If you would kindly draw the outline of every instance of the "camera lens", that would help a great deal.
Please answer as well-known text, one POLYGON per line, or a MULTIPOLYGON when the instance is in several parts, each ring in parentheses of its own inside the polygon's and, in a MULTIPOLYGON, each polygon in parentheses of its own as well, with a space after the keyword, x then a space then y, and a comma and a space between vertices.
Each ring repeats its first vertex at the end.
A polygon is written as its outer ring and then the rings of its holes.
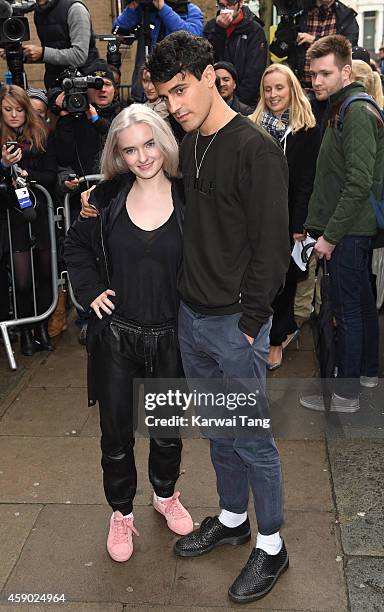
POLYGON ((4 22, 3 29, 4 35, 11 41, 17 42, 23 39, 26 32, 24 23, 20 19, 11 17, 4 22))

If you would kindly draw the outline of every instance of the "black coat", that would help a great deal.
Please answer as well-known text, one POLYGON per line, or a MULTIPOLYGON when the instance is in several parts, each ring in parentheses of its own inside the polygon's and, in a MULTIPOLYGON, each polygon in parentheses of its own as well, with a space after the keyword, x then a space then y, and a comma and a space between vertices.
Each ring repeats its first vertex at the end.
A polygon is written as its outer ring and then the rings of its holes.
MULTIPOLYGON (((348 7, 340 1, 336 0, 334 7, 336 18, 336 22, 337 34, 343 35, 351 42, 352 46, 358 45, 359 27, 356 18, 357 13, 353 9, 348 7)), ((288 53, 288 57, 287 62, 300 80, 302 80, 306 57, 306 53, 309 47, 308 43, 299 46, 294 44, 288 53)), ((308 9, 300 13, 295 19, 296 32, 308 32, 307 22, 308 16, 308 9)), ((276 32, 276 37, 278 37, 281 30, 286 27, 286 22, 281 21, 276 32)))
POLYGON ((307 214, 309 200, 312 192, 316 169, 316 163, 321 141, 321 135, 319 127, 315 126, 314 128, 306 130, 302 129, 298 132, 294 134, 290 133, 287 137, 285 154, 287 159, 289 170, 289 187, 288 196, 289 218, 289 227, 291 238, 293 233, 302 233, 304 229, 303 227, 307 214))
POLYGON ((204 35, 213 46, 215 62, 222 61, 230 62, 235 66, 238 76, 236 93, 240 101, 247 105, 255 107, 259 97, 259 90, 261 78, 267 64, 268 47, 263 28, 263 22, 246 7, 243 7, 244 19, 238 24, 228 39, 225 29, 217 25, 215 18, 207 22, 204 29, 204 35))
MULTIPOLYGON (((125 205, 127 196, 134 181, 134 176, 130 173, 115 176, 112 180, 101 182, 91 193, 89 201, 100 213, 96 218, 84 219, 80 217, 70 228, 65 241, 64 256, 75 296, 78 302, 87 310, 94 299, 110 287, 110 280, 112 273, 108 256, 108 238, 110 228, 125 205)), ((175 212, 180 231, 182 231, 184 198, 181 180, 173 179, 172 184, 172 194, 175 212)), ((87 346, 90 351, 93 336, 108 324, 108 317, 104 317, 100 321, 92 310, 87 333, 87 346)))
POLYGON ((243 115, 243 116, 247 116, 251 115, 254 111, 254 107, 249 106, 241 102, 240 101, 236 95, 234 95, 230 104, 229 105, 234 111, 243 115))

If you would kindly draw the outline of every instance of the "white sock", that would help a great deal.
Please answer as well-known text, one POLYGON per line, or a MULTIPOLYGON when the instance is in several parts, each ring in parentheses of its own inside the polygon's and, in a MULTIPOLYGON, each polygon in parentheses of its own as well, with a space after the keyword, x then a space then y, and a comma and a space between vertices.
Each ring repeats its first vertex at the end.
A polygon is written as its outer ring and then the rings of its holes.
POLYGON ((172 498, 172 496, 168 497, 162 497, 158 496, 154 491, 154 501, 161 502, 167 501, 168 500, 172 498))
POLYGON ((225 526, 229 528, 235 528, 242 524, 246 520, 247 516, 247 512, 241 513, 235 513, 222 509, 218 518, 221 523, 225 526))
MULTIPOLYGON (((123 515, 124 518, 132 519, 132 520, 134 519, 133 512, 132 512, 127 515, 123 515)), ((113 517, 114 513, 114 511, 112 514, 113 517)))
POLYGON ((282 547, 282 540, 279 531, 275 533, 270 535, 263 535, 258 532, 257 536, 256 547, 261 549, 265 551, 268 555, 275 555, 279 553, 282 547))

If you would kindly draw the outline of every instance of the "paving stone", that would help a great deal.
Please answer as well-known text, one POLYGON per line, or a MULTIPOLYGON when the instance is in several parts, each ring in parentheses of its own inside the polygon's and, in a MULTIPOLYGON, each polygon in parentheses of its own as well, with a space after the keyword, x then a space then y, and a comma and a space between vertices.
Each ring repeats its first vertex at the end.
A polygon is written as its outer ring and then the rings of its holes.
POLYGON ((79 345, 73 349, 63 350, 57 350, 49 355, 45 367, 41 368, 33 375, 28 383, 28 387, 46 387, 50 388, 54 387, 68 387, 83 388, 87 386, 86 367, 87 358, 85 349, 79 345))
POLYGON ((350 602, 350 606, 351 612, 383 612, 384 606, 384 560, 371 558, 356 558, 348 561, 346 568, 346 573, 350 602))
POLYGON ((0 422, 0 435, 54 436, 62 436, 81 429, 88 418, 90 410, 87 404, 87 395, 85 390, 68 388, 60 389, 49 389, 45 387, 35 389, 27 388, 22 391, 9 408, 0 422))
POLYGON ((11 505, 5 504, 0 506, 0 532, 1 552, 0 575, 0 590, 2 589, 9 575, 19 556, 23 546, 31 530, 42 507, 38 505, 23 505, 13 504, 11 505))
POLYGON ((63 609, 67 612, 123 612, 124 607, 123 604, 117 603, 105 603, 107 602, 98 603, 94 602, 90 603, 76 602, 73 603, 65 602, 65 604, 53 604, 55 605, 47 604, 40 605, 34 604, 24 604, 20 605, 14 604, 8 604, 0 605, 0 612, 15 612, 15 610, 22 610, 22 612, 58 612, 63 609))
POLYGON ((35 503, 104 503, 104 495, 101 482, 99 440, 92 438, 62 437, 46 438, 37 438, 13 436, 0 436, 0 454, 2 458, 0 480, 0 503, 14 503, 18 502, 35 503))
POLYGON ((329 467, 326 455, 325 443, 314 441, 309 442, 280 440, 278 446, 282 461, 285 505, 286 510, 316 510, 333 511, 333 503, 331 491, 329 467))
POLYGON ((300 406, 299 401, 300 389, 308 389, 308 385, 305 379, 294 381, 285 378, 282 382, 286 388, 276 388, 275 383, 273 387, 269 392, 272 427, 275 437, 279 439, 296 440, 323 440, 327 425, 326 417, 323 414, 310 411, 300 406))
POLYGON ((140 537, 134 537, 135 553, 128 563, 116 563, 110 559, 106 550, 107 527, 110 513, 107 508, 99 506, 73 506, 49 505, 42 510, 35 529, 24 548, 17 564, 7 584, 7 592, 49 592, 64 593, 67 600, 90 602, 126 602, 132 604, 148 603, 166 605, 174 578, 176 561, 172 548, 177 536, 166 527, 165 521, 159 522, 160 516, 151 508, 141 508, 136 514, 136 525, 140 532, 140 537), (51 545, 47 549, 47 541, 51 545))
POLYGON ((383 539, 384 523, 383 509, 384 505, 384 443, 369 441, 355 441, 338 439, 329 442, 329 455, 342 536, 344 552, 349 555, 384 556, 384 543, 383 539))
MULTIPOLYGON (((335 561, 338 554, 332 514, 315 512, 288 512, 283 532, 290 558, 290 568, 279 580, 267 599, 248 604, 246 609, 267 609, 316 611, 325 610, 336 612, 347 612, 342 563, 335 561)), ((188 610, 193 606, 224 606, 238 608, 236 604, 228 603, 227 590, 245 563, 254 544, 254 539, 249 544, 237 547, 221 547, 199 558, 179 558, 177 564, 176 577, 170 604, 184 605, 188 610)), ((202 510, 200 515, 195 514, 200 522, 206 514, 206 510, 202 510)), ((253 529, 254 538, 257 532, 253 529)))
POLYGON ((327 434, 328 439, 334 438, 379 440, 384 441, 384 380, 380 379, 379 386, 374 389, 364 389, 360 395, 360 409, 357 413, 349 414, 334 414, 328 419, 327 434))

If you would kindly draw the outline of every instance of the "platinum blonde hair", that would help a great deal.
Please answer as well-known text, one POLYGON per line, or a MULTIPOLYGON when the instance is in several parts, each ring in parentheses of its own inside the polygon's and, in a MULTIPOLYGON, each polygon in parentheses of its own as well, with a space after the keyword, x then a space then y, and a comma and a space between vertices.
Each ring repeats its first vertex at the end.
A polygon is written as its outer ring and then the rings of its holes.
POLYGON ((179 147, 170 127, 157 113, 145 105, 139 104, 133 104, 122 110, 114 119, 110 127, 101 157, 100 164, 101 172, 106 180, 110 179, 119 174, 127 172, 128 168, 121 155, 118 142, 118 136, 121 131, 136 124, 142 123, 147 125, 151 128, 154 140, 164 157, 163 171, 170 177, 178 176, 179 153, 178 150, 179 147))

